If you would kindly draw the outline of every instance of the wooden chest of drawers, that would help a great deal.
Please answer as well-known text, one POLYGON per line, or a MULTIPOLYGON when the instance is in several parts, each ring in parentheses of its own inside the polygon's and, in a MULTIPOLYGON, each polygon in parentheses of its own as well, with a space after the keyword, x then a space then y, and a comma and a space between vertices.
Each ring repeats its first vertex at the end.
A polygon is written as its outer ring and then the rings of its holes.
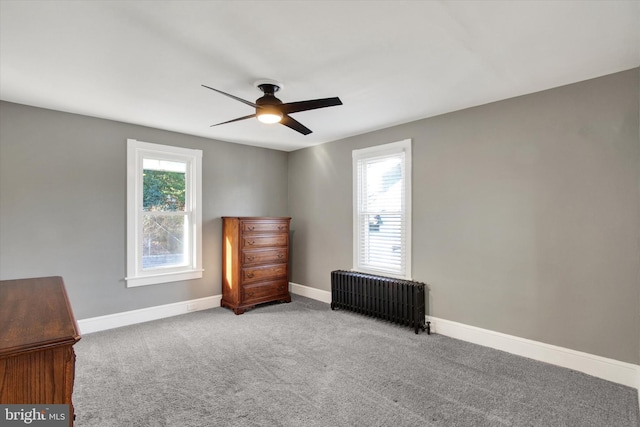
POLYGON ((289 257, 289 230, 290 218, 274 217, 223 217, 223 258, 222 297, 221 306, 231 308, 236 314, 240 314, 258 304, 273 301, 290 302, 288 261, 289 257))
POLYGON ((62 278, 58 277, 46 277, 42 278, 0 281, 0 404, 70 404, 70 415, 69 426, 73 425, 74 413, 72 401, 75 367, 75 354, 72 346, 80 339, 79 330, 69 303, 62 278))

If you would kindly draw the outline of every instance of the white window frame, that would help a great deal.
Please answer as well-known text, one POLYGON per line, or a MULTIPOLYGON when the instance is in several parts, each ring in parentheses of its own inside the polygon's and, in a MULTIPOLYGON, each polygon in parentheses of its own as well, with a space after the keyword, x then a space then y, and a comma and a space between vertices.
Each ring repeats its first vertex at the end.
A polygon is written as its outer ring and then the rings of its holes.
POLYGON ((133 287, 202 278, 202 150, 197 150, 157 144, 128 139, 127 144, 127 275, 125 279, 128 287, 133 287), (189 225, 186 239, 189 243, 187 249, 188 258, 186 265, 175 267, 164 267, 149 269, 142 269, 143 209, 143 158, 181 162, 187 164, 186 177, 187 181, 186 185, 185 206, 189 225))
POLYGON ((404 279, 411 280, 411 261, 412 255, 411 234, 411 179, 412 175, 411 170, 411 139, 351 151, 352 152, 353 186, 353 270, 404 279), (358 161, 363 160, 396 155, 404 152, 404 167, 403 218, 405 226, 405 233, 403 241, 404 249, 401 271, 397 271, 393 269, 375 268, 364 264, 360 243, 363 238, 362 233, 365 228, 360 222, 362 218, 360 210, 360 199, 362 192, 360 180, 358 174, 358 161))

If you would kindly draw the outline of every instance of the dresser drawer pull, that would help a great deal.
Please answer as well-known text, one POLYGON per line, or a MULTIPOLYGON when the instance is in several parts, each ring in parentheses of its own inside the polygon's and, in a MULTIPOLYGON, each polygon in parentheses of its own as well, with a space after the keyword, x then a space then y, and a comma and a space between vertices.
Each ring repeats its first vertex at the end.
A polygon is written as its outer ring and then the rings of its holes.
POLYGON ((252 240, 247 242, 249 246, 250 245, 254 245, 255 244, 255 240, 252 240))
POLYGON ((278 256, 279 260, 280 259, 284 258, 284 254, 283 253, 279 253, 278 256))
POLYGON ((249 297, 253 296, 254 294, 254 292, 250 292, 246 295, 249 297))
POLYGON ((278 230, 284 230, 286 227, 283 225, 279 225, 278 228, 278 230))
POLYGON ((249 231, 253 231, 255 228, 256 227, 252 225, 248 225, 250 226, 247 226, 247 230, 249 231))
POLYGON ((249 261, 253 261, 255 258, 255 256, 247 256, 247 260, 249 261))
POLYGON ((254 274, 252 273, 247 273, 247 277, 249 278, 253 278, 254 276, 254 274))

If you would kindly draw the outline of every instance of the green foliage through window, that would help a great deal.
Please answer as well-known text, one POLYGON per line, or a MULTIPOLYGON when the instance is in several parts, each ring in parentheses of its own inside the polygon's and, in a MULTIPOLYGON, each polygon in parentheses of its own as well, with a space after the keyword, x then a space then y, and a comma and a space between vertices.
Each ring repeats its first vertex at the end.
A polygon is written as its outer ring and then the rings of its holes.
POLYGON ((158 170, 145 169, 143 180, 143 211, 185 211, 185 173, 181 172, 174 172, 158 170))

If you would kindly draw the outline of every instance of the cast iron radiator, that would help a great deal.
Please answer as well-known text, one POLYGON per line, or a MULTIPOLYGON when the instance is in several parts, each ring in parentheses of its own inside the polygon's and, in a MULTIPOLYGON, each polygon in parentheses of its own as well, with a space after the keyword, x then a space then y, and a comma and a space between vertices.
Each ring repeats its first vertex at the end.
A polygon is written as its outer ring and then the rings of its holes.
POLYGON ((407 326, 413 327, 417 335, 419 329, 426 330, 430 335, 430 322, 425 322, 425 284, 423 283, 343 270, 331 271, 331 291, 332 295, 331 310, 344 309, 407 326))

